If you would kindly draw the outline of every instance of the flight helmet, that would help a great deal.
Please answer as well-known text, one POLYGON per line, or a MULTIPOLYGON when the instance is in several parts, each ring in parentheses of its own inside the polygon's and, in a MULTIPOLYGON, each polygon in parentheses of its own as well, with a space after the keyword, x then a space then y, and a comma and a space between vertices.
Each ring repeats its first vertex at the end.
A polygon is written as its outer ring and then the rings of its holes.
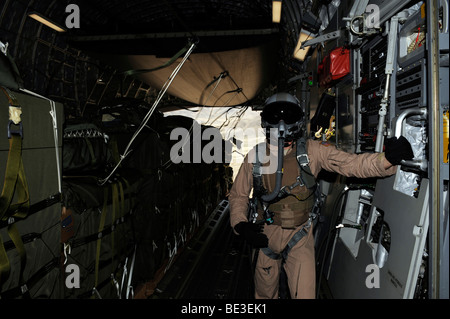
POLYGON ((262 128, 266 129, 266 135, 269 136, 270 128, 277 128, 281 120, 284 121, 286 132, 285 131, 286 140, 291 140, 300 136, 305 122, 304 117, 304 113, 297 98, 291 94, 282 92, 274 94, 265 101, 263 109, 261 113, 261 124, 262 128))

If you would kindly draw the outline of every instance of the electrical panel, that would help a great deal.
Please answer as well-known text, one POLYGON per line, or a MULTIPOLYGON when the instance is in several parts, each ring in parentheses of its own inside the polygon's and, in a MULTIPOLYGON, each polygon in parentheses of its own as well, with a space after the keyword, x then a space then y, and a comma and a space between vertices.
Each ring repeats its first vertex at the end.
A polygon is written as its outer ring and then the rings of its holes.
POLYGON ((397 115, 407 108, 416 107, 425 107, 427 103, 427 92, 426 88, 427 70, 425 55, 426 39, 426 22, 423 7, 409 17, 404 24, 400 25, 400 29, 398 43, 398 66, 395 101, 395 109, 397 115))
MULTIPOLYGON (((375 38, 361 48, 360 75, 361 81, 358 88, 356 89, 356 93, 359 97, 359 108, 360 114, 359 131, 357 134, 357 140, 359 144, 361 152, 371 152, 375 151, 375 142, 377 134, 377 129, 379 117, 379 112, 381 101, 383 97, 386 78, 385 72, 387 51, 387 40, 385 36, 377 35, 375 38)), ((389 111, 386 117, 389 118, 389 111)))
MULTIPOLYGON (((377 139, 405 137, 410 143, 415 157, 398 165, 396 175, 378 180, 368 188, 349 188, 345 195, 336 200, 333 218, 336 222, 332 231, 334 242, 324 249, 329 252, 322 275, 326 280, 333 298, 424 298, 436 293, 430 291, 437 280, 429 274, 436 269, 430 256, 440 253, 445 267, 440 270, 443 278, 448 278, 448 252, 441 247, 448 247, 448 194, 448 79, 448 1, 438 1, 438 37, 438 53, 431 53, 430 11, 433 6, 426 2, 420 2, 391 13, 382 26, 383 31, 349 38, 356 67, 353 86, 355 117, 355 140, 358 153, 384 152, 383 148, 379 149, 377 139), (432 225, 434 202, 430 194, 438 190, 442 211, 438 213, 445 217, 444 223, 432 225), (370 265, 378 270, 379 286, 374 287, 368 282, 370 265), (432 100, 433 88, 439 87, 440 106, 432 100), (439 151, 439 168, 436 164, 436 146, 439 151), (437 242, 440 251, 436 252, 432 242, 437 242), (440 234, 436 235, 432 232, 437 226, 440 234), (436 176, 433 167, 439 169, 440 175, 436 176), (438 55, 437 62, 432 60, 433 54, 438 55), (438 73, 437 82, 433 76, 438 73), (440 125, 438 132, 435 125, 440 125)), ((439 290, 448 296, 448 282, 441 281, 439 290)), ((341 84, 340 91, 349 91, 341 84)), ((339 104, 345 105, 343 99, 339 104)))
POLYGON ((426 89, 426 77, 427 73, 425 60, 421 59, 403 67, 400 71, 397 72, 396 95, 395 99, 396 113, 400 114, 404 109, 412 107, 422 107, 426 106, 427 94, 426 89))

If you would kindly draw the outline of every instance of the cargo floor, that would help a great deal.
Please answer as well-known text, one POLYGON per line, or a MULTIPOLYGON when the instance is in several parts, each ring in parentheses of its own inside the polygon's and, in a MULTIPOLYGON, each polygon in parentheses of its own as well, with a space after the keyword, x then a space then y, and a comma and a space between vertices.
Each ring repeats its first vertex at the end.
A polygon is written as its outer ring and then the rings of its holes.
POLYGON ((246 299, 252 297, 252 279, 249 254, 249 250, 242 240, 232 232, 229 223, 229 214, 228 203, 225 199, 218 206, 205 223, 203 227, 180 254, 158 283, 149 299, 201 299, 246 299))

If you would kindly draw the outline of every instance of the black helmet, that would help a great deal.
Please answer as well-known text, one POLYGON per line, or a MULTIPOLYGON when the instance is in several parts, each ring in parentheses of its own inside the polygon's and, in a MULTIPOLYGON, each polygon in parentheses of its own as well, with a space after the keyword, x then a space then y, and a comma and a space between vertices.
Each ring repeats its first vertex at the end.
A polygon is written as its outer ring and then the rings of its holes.
POLYGON ((289 139, 299 137, 304 124, 304 113, 297 98, 288 93, 277 93, 266 99, 261 116, 261 126, 266 129, 266 134, 268 134, 270 128, 277 128, 280 120, 284 121, 286 129, 286 138, 289 139))

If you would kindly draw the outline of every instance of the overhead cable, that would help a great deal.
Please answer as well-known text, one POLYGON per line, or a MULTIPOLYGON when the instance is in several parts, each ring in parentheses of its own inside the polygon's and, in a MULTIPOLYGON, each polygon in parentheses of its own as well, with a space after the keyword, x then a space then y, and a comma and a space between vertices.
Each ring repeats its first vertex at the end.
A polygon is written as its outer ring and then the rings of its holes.
POLYGON ((104 185, 115 172, 122 162, 132 151, 130 148, 133 142, 142 130, 146 125, 164 95, 178 73, 194 49, 197 43, 192 43, 184 56, 182 60, 174 70, 165 83, 159 92, 157 97, 155 101, 136 131, 133 135, 124 152, 120 157, 119 161, 109 175, 105 178, 98 181, 99 185, 104 185))

